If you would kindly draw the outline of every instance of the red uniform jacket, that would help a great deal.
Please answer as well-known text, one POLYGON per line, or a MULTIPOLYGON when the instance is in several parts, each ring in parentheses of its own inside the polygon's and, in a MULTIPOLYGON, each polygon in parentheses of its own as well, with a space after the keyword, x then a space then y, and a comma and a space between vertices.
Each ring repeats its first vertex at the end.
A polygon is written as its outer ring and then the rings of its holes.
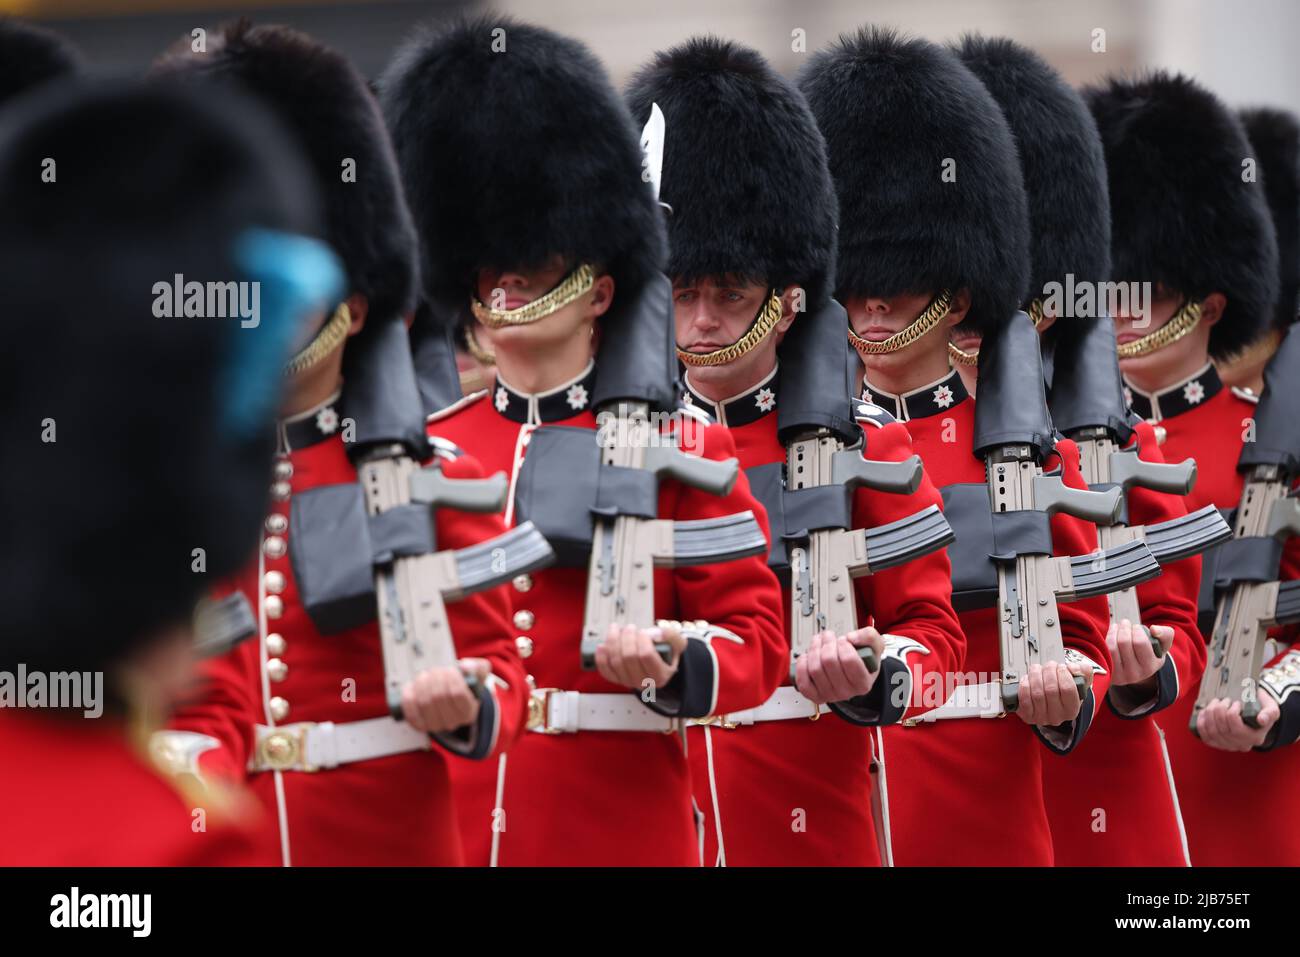
MULTIPOLYGON (((386 715, 382 654, 376 622, 328 636, 319 633, 299 599, 288 543, 294 532, 290 520, 292 495, 320 486, 356 482, 356 471, 346 453, 342 433, 344 412, 329 404, 281 424, 281 453, 277 460, 271 512, 265 524, 259 561, 248 566, 232 585, 245 594, 261 622, 260 635, 219 658, 203 663, 200 694, 175 715, 173 728, 211 735, 221 746, 200 756, 200 768, 206 773, 243 779, 253 750, 255 726, 319 722, 347 723, 386 715)), ((278 822, 283 863, 306 865, 456 865, 463 862, 452 802, 448 753, 436 747, 345 764, 322 771, 261 771, 249 774, 248 783, 278 822)), ((496 729, 483 744, 498 753, 520 732, 526 716, 526 678, 509 629, 505 586, 446 605, 459 656, 487 658, 504 685, 495 685, 496 729)), ((455 549, 480 542, 504 531, 498 517, 438 510, 435 526, 438 549, 455 549)), ((469 457, 443 462, 444 473, 453 479, 482 477, 482 469, 469 457)))
MULTIPOLYGON (((1300 787, 1300 749, 1286 746, 1264 752, 1232 753, 1204 745, 1187 728, 1199 688, 1199 678, 1166 713, 1156 719, 1166 736, 1193 866, 1294 866, 1300 863, 1300 834, 1272 814, 1269 809, 1286 800, 1300 787)), ((1161 451, 1170 462, 1192 457, 1198 462, 1198 481, 1186 500, 1190 511, 1211 503, 1224 510, 1237 507, 1244 478, 1235 468, 1257 399, 1249 392, 1225 387, 1211 364, 1194 376, 1151 397, 1130 386, 1133 409, 1166 431, 1161 451)), ((1300 544, 1293 538, 1283 556, 1282 577, 1295 578, 1300 567, 1300 544)), ((1284 715, 1300 703, 1293 694, 1284 707, 1284 715)))
MULTIPOLYGON (((1099 712, 1089 735, 1066 760, 1044 760, 1044 786, 1057 865, 1071 866, 1180 866, 1186 863, 1178 801, 1161 730, 1151 718, 1188 692, 1197 682, 1205 664, 1205 648, 1196 624, 1196 600, 1200 579, 1200 556, 1194 556, 1164 567, 1160 576, 1136 588, 1143 624, 1164 625, 1174 628, 1174 641, 1157 676, 1156 697, 1135 707, 1119 699, 1114 688, 1099 712)), ((1186 515, 1187 509, 1181 497, 1135 488, 1128 495, 1129 525, 1149 525, 1186 515)), ((1146 461, 1165 462, 1151 425, 1137 425, 1139 456, 1146 461)))
MULTIPOLYGON (((1108 686, 1108 674, 1097 674, 1078 719, 1050 742, 1013 715, 994 719, 964 718, 888 728, 883 733, 894 858, 898 865, 1050 865, 1054 860, 1040 773, 1043 749, 1071 750, 1084 735, 1108 686)), ((985 464, 973 455, 974 405, 955 370, 942 380, 899 398, 867 387, 864 396, 906 423, 931 479, 937 486, 985 482, 985 464)), ((1109 671, 1110 663, 1105 643, 1106 602, 1103 597, 1059 605, 1064 643, 1109 671)), ((959 613, 967 644, 963 681, 979 683, 996 679, 1000 669, 995 609, 987 608, 959 613)), ((1050 520, 1055 554, 1084 555, 1097 549, 1094 526, 1059 513, 1050 520)), ((1075 444, 1063 439, 1057 446, 1066 484, 1082 487, 1075 444)))
MULTIPOLYGON (((867 726, 891 723, 925 709, 918 700, 911 708, 913 687, 920 691, 929 675, 945 676, 960 669, 965 643, 951 601, 951 568, 943 550, 904 565, 857 579, 859 622, 918 643, 889 652, 871 694, 852 703, 861 725, 827 714, 815 721, 799 719, 762 722, 731 728, 691 728, 689 752, 697 804, 705 815, 705 862, 718 859, 718 807, 726 862, 738 866, 859 866, 880 864, 870 800, 870 768, 875 730, 867 726)), ((786 450, 777 438, 777 407, 780 389, 779 369, 745 394, 716 404, 695 393, 687 396, 693 404, 712 413, 732 432, 743 469, 786 461, 786 450)), ((927 478, 915 494, 908 496, 857 490, 854 501, 854 528, 865 528, 892 522, 942 500, 927 478)), ((907 429, 884 415, 866 419, 866 457, 901 462, 913 453, 907 429)), ((789 622, 790 594, 788 572, 783 583, 785 622, 789 622)))
POLYGON ((84 867, 89 866, 245 866, 274 862, 274 849, 267 834, 219 816, 207 802, 190 802, 130 744, 122 722, 106 717, 95 720, 7 710, 0 711, 0 766, 10 771, 0 795, 0 866, 84 867))
MULTIPOLYGON (((681 737, 673 734, 633 731, 526 734, 508 755, 502 766, 458 762, 454 768, 464 841, 470 864, 489 864, 495 842, 501 865, 698 865, 700 856, 691 798, 691 779, 681 737)), ((782 628, 779 584, 761 556, 712 565, 656 570, 655 579, 656 616, 676 620, 704 620, 727 629, 744 640, 690 641, 675 681, 680 700, 695 702, 682 718, 741 710, 761 704, 782 681, 788 668, 788 647, 782 628)), ((492 392, 472 396, 435 417, 430 427, 468 449, 489 469, 517 477, 531 433, 539 424, 597 428, 589 403, 596 375, 594 366, 576 380, 537 396, 519 393, 498 379, 492 392)), ((587 567, 556 567, 516 580, 514 596, 516 634, 531 641, 531 653, 525 662, 536 687, 591 693, 633 693, 582 669, 579 649, 587 576, 587 567)), ((730 495, 718 497, 668 480, 660 484, 658 516, 677 520, 716 517, 752 509, 767 533, 766 516, 742 474, 730 495)), ((723 460, 736 454, 726 428, 701 426, 688 415, 679 425, 703 457, 723 460)), ((508 504, 507 523, 514 522, 514 499, 508 504)))

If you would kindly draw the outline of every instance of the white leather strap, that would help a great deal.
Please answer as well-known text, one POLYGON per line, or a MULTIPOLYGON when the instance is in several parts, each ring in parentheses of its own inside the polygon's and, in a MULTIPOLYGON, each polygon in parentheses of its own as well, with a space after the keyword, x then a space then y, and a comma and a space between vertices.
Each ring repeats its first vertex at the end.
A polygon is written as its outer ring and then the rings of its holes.
POLYGON ((944 704, 918 716, 905 719, 902 723, 904 727, 913 727, 919 724, 959 718, 996 718, 1005 715, 1001 700, 1001 685, 995 681, 982 683, 959 685, 944 704))
POLYGON ((677 730, 678 720, 652 712, 633 693, 584 693, 551 689, 535 689, 532 693, 528 725, 528 730, 537 733, 559 734, 583 731, 608 731, 665 732, 677 730))
POLYGON ((816 706, 793 686, 784 686, 777 689, 765 703, 755 708, 716 717, 695 720, 690 723, 716 725, 726 729, 731 729, 763 722, 799 719, 814 719, 830 712, 827 704, 816 706))
POLYGON ((254 753, 249 765, 250 771, 295 771, 314 772, 352 763, 409 752, 430 749, 429 736, 404 722, 386 716, 353 722, 341 723, 326 722, 314 723, 307 722, 276 727, 256 726, 256 740, 254 753))

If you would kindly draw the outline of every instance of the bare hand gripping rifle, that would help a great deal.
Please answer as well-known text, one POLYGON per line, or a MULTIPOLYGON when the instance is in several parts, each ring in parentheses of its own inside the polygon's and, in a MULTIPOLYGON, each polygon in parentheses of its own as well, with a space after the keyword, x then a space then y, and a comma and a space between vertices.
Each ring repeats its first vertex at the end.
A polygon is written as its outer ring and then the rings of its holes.
MULTIPOLYGON (((447 479, 437 461, 424 468, 419 463, 433 451, 424 430, 424 418, 404 323, 392 321, 374 329, 349 377, 345 411, 356 427, 348 452, 357 466, 358 482, 318 487, 296 495, 292 503, 292 561, 303 604, 319 631, 329 635, 378 619, 384 664, 386 699, 390 715, 401 721, 401 689, 419 673, 433 667, 454 666, 458 657, 444 604, 487 589, 552 562, 554 554, 537 529, 527 522, 487 541, 452 551, 437 550, 434 516, 436 508, 493 513, 503 506, 507 482, 501 473, 486 479, 447 479)), ((448 750, 481 756, 456 735, 433 735, 448 750)), ((480 699, 487 700, 491 690, 466 677, 480 699)))
MULTIPOLYGON (((1115 524, 1123 502, 1118 485, 1104 491, 1084 491, 1065 486, 1060 475, 1044 474, 1042 464, 1054 448, 1055 431, 1046 403, 1038 335, 1025 313, 1020 314, 982 342, 979 360, 980 394, 976 404, 974 453, 985 460, 987 492, 992 521, 993 550, 989 556, 997 569, 1002 701, 1005 711, 1016 711, 1019 685, 1032 663, 1067 662, 1057 602, 1069 602, 1131 587, 1159 574, 1159 566, 1144 542, 1135 540, 1089 555, 1054 557, 1049 516, 1058 511, 1100 524, 1115 524)), ((1082 701, 1086 693, 1086 680, 1076 675, 1075 686, 1082 701)))
MULTIPOLYGON (((645 628, 655 626, 653 574, 656 568, 719 563, 764 553, 768 543, 752 511, 706 519, 678 521, 657 518, 659 481, 667 478, 721 497, 730 493, 740 472, 736 458, 718 461, 685 454, 677 445, 677 435, 659 429, 657 419, 679 411, 671 286, 664 276, 655 276, 617 316, 607 317, 597 363, 598 372, 592 402, 597 411, 598 430, 547 425, 532 433, 516 487, 516 514, 532 519, 555 548, 561 565, 587 565, 588 582, 581 641, 581 666, 595 668, 595 653, 613 622, 645 628)), ((666 661, 671 657, 667 643, 658 646, 666 661)))
MULTIPOLYGON (((1233 531, 1213 505, 1169 521, 1142 527, 1128 524, 1127 496, 1130 488, 1143 488, 1180 496, 1188 494, 1196 479, 1196 461, 1190 458, 1176 465, 1142 461, 1133 440, 1132 415, 1125 403, 1113 329, 1108 319, 1093 321, 1076 320, 1058 334, 1057 355, 1049 405, 1051 417, 1056 427, 1079 446, 1083 478, 1095 492, 1118 487, 1123 495, 1119 517, 1114 523, 1098 523, 1099 545, 1104 549, 1117 548, 1133 540, 1143 540, 1161 566, 1205 551, 1231 537, 1233 531)), ((1128 587, 1107 594, 1112 623, 1125 619, 1140 625, 1140 608, 1135 588, 1128 587)), ((1161 643, 1146 630, 1156 657, 1164 655, 1161 643)))
POLYGON ((1244 485, 1234 521, 1234 537, 1219 549, 1214 577, 1217 604, 1213 630, 1209 638, 1209 658, 1189 725, 1195 734, 1198 713, 1217 697, 1240 701, 1243 722, 1257 728, 1260 709, 1257 684, 1264 661, 1266 636, 1271 627, 1300 622, 1300 580, 1279 581, 1281 555, 1287 539, 1300 533, 1300 502, 1291 488, 1300 470, 1300 407, 1296 403, 1294 383, 1300 372, 1300 326, 1293 326, 1265 370, 1265 386, 1254 419, 1254 441, 1244 442, 1237 469, 1244 474, 1244 485))

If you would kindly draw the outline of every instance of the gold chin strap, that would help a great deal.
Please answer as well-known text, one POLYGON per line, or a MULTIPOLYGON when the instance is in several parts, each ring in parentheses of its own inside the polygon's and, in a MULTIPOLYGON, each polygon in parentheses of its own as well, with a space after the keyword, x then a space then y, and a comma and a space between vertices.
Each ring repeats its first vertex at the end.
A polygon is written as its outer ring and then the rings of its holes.
POLYGON ((515 309, 494 309, 484 304, 475 296, 471 296, 471 311, 478 321, 491 328, 531 324, 557 311, 591 290, 595 280, 595 268, 589 264, 582 264, 574 269, 571 273, 551 290, 542 296, 515 309))
POLYGON ((464 339, 467 350, 476 361, 483 365, 492 366, 497 362, 494 354, 479 343, 471 327, 467 325, 464 329, 464 339))
POLYGON ((777 292, 773 290, 748 330, 735 343, 708 353, 692 353, 677 348, 678 359, 688 366, 714 366, 729 363, 741 357, 759 345, 773 329, 782 316, 783 308, 781 299, 777 292))
POLYGON ((1137 340, 1117 346, 1118 357, 1122 360, 1148 355, 1179 340, 1192 331, 1199 323, 1201 316, 1201 303, 1188 300, 1168 322, 1153 332, 1137 340))
POLYGON ((285 377, 291 377, 314 367, 335 350, 347 337, 352 320, 349 308, 345 302, 339 304, 330 320, 320 329, 311 342, 288 361, 284 368, 285 377))
POLYGON ((952 292, 944 289, 930 304, 921 315, 901 331, 880 342, 867 340, 857 335, 850 325, 848 332, 849 341, 859 353, 864 355, 889 353, 897 351, 913 343, 934 329, 950 310, 952 299, 952 292))
MULTIPOLYGON (((949 355, 953 363, 961 365, 973 366, 978 364, 979 349, 969 352, 963 350, 950 341, 948 345, 949 355)), ((1027 313, 1035 328, 1040 326, 1044 318, 1043 305, 1041 299, 1035 299, 1030 301, 1026 308, 1027 313)))

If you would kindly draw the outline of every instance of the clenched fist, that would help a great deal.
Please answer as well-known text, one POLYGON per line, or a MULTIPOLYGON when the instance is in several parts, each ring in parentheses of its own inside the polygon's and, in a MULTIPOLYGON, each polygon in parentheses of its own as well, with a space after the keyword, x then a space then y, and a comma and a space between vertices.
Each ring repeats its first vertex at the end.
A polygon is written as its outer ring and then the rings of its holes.
POLYGON ((1072 663, 1050 662, 1045 665, 1031 664, 1028 673, 1019 685, 1017 714, 1026 724, 1052 727, 1075 719, 1080 713, 1082 700, 1075 687, 1074 678, 1077 674, 1085 679, 1085 688, 1092 686, 1093 669, 1089 663, 1072 663))
POLYGON ((480 708, 479 696, 471 690, 465 679, 465 675, 473 675, 481 683, 486 682, 491 673, 491 665, 486 659, 476 658, 459 659, 456 667, 431 668, 418 674, 402 691, 402 710, 406 721, 418 730, 428 733, 448 733, 469 725, 477 720, 480 708))
POLYGON ((807 652, 796 659, 795 683, 799 692, 817 705, 844 701, 870 693, 879 672, 870 672, 859 656, 859 648, 873 648, 878 662, 883 654, 883 638, 873 627, 856 629, 847 636, 837 636, 828 629, 813 636, 807 652))
POLYGON ((599 674, 609 682, 640 691, 647 679, 657 688, 664 688, 675 674, 687 640, 675 626, 644 628, 614 623, 610 625, 605 641, 596 649, 596 667, 599 674), (671 662, 665 663, 655 648, 655 643, 668 643, 671 653, 671 662))

